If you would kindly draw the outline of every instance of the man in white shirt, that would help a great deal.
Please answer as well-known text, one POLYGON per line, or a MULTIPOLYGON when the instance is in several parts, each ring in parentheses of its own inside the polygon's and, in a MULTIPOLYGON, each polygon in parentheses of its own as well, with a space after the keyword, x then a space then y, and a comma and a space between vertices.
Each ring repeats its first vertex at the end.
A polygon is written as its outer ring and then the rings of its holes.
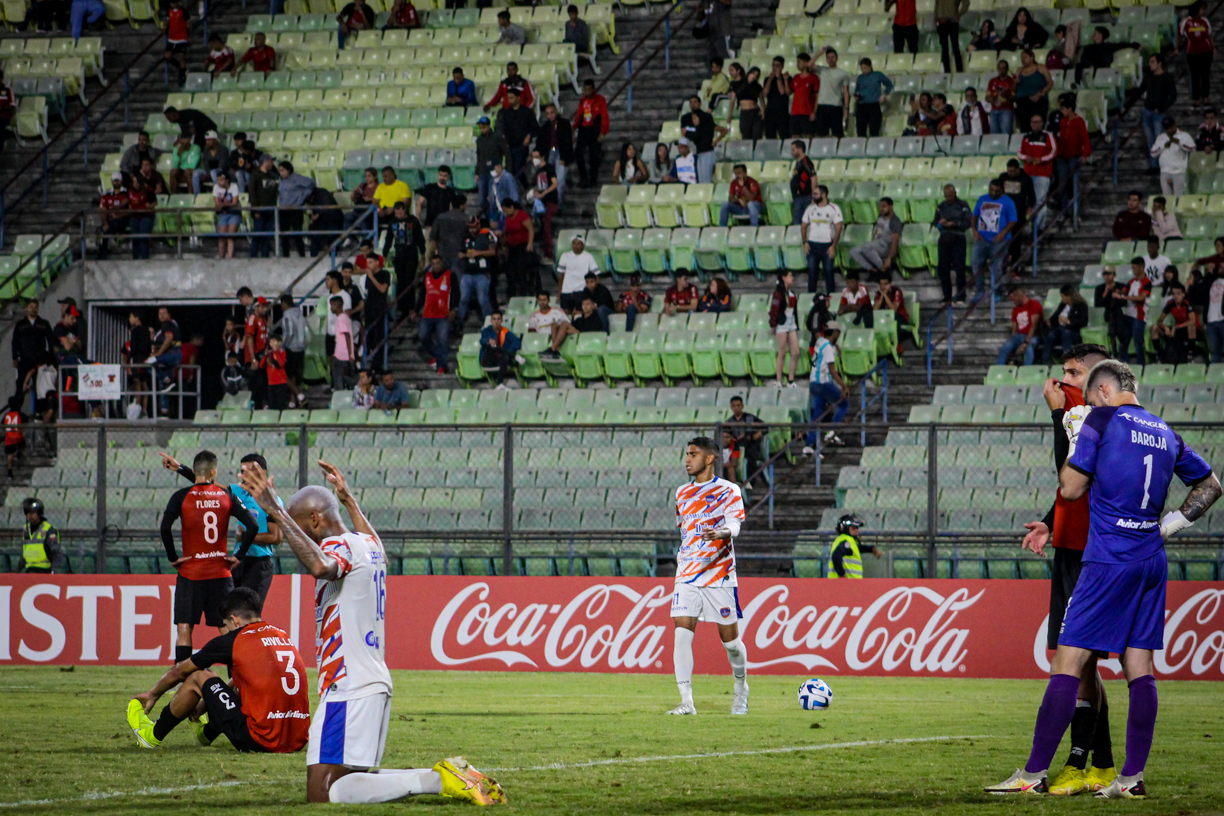
POLYGON ((325 291, 317 300, 315 310, 316 315, 321 313, 326 315, 326 326, 325 349, 327 358, 331 358, 334 352, 335 346, 337 315, 331 311, 330 303, 331 297, 340 297, 343 302, 342 312, 347 313, 352 308, 350 296, 343 286, 343 277, 339 271, 333 270, 327 273, 324 283, 325 291))
POLYGON ((853 325, 861 325, 869 329, 873 329, 873 308, 872 299, 866 287, 860 283, 857 272, 850 271, 846 276, 846 286, 843 290, 838 308, 837 315, 853 314, 853 325))
POLYGON ((540 357, 544 359, 560 359, 559 350, 566 336, 571 333, 576 333, 570 323, 570 318, 564 310, 551 305, 549 293, 541 292, 537 296, 538 310, 528 318, 528 332, 549 333, 551 342, 551 349, 541 352, 540 357))
POLYGON ((834 288, 834 261, 844 226, 843 214, 839 207, 829 201, 827 185, 817 185, 813 191, 812 201, 802 215, 801 222, 804 238, 804 247, 808 268, 807 291, 811 293, 817 292, 817 277, 819 270, 823 269, 825 278, 826 294, 831 294, 834 288))
POLYGON ((1217 277, 1212 283, 1209 290, 1208 303, 1206 314, 1206 330, 1208 345, 1210 350, 1212 363, 1217 364, 1224 361, 1224 307, 1224 277, 1217 277))
POLYGON ((688 139, 682 137, 677 142, 678 155, 674 161, 670 172, 664 181, 668 182, 691 183, 697 183, 696 157, 691 153, 691 144, 688 139))
POLYGON ((571 242, 571 250, 562 254, 555 269, 558 280, 558 293, 561 309, 568 313, 573 313, 581 309, 581 303, 585 289, 585 278, 588 273, 600 274, 596 260, 585 248, 584 238, 576 235, 571 242))
POLYGON ((976 89, 971 87, 964 91, 964 103, 957 117, 957 135, 982 135, 989 132, 989 119, 992 106, 987 102, 978 101, 976 89))
POLYGON ((851 81, 849 73, 837 67, 838 55, 835 49, 825 46, 817 55, 817 59, 823 52, 828 66, 816 70, 820 80, 818 93, 815 124, 815 132, 818 137, 834 136, 840 138, 845 135, 845 128, 848 123, 851 81))
POLYGON ((1172 265, 1172 261, 1160 252, 1160 239, 1152 235, 1147 241, 1147 253, 1143 258, 1146 275, 1152 282, 1153 287, 1159 286, 1163 280, 1163 274, 1166 268, 1172 265))
MULTIPOLYGON (((811 417, 817 423, 830 405, 835 406, 830 421, 835 424, 843 421, 849 409, 849 390, 837 369, 837 343, 841 328, 837 321, 830 321, 825 327, 822 337, 818 338, 812 349, 810 381, 811 417)), ((803 454, 812 456, 815 452, 816 430, 807 432, 803 454)), ((823 434, 825 444, 839 445, 843 444, 832 429, 823 434)))
POLYGON ((1179 130, 1172 116, 1165 116, 1162 122, 1164 131, 1153 143, 1149 154, 1159 162, 1161 188, 1164 194, 1179 196, 1184 193, 1189 156, 1196 150, 1193 138, 1189 134, 1179 130))

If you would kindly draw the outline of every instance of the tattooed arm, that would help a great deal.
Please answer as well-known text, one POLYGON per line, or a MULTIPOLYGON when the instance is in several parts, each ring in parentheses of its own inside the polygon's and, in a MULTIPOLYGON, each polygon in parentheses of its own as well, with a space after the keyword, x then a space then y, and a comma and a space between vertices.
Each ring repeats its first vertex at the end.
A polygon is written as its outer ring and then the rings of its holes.
POLYGON ((1194 485, 1180 508, 1166 515, 1161 521, 1160 527, 1162 536, 1166 540, 1180 531, 1192 525, 1194 521, 1203 516, 1206 512, 1221 496, 1224 491, 1216 475, 1212 473, 1194 485))

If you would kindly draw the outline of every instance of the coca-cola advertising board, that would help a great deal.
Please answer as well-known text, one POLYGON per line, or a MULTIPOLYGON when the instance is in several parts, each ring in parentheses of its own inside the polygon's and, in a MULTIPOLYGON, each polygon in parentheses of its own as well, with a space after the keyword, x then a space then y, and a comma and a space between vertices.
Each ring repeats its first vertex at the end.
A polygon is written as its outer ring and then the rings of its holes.
MULTIPOLYGON (((740 581, 741 631, 752 672, 785 675, 839 675, 1040 678, 1048 673, 1049 655, 1045 647, 1049 587, 1046 582, 1015 580, 848 581, 747 578, 740 581)), ((386 635, 388 663, 392 669, 670 673, 672 636, 669 616, 672 588, 670 581, 642 578, 394 576, 387 578, 386 635)), ((173 576, 74 576, 0 575, 0 665, 164 665, 173 653, 173 576)), ((1169 582, 1164 650, 1156 656, 1156 673, 1163 678, 1224 680, 1224 582, 1169 582)), ((276 576, 263 617, 287 630, 309 664, 313 662, 314 580, 305 576, 276 576)), ((700 626, 694 645, 697 673, 726 674, 726 658, 713 626, 700 626)), ((1121 677, 1117 659, 1101 663, 1106 677, 1121 677)), ((202 625, 195 629, 197 647, 216 632, 202 625)))

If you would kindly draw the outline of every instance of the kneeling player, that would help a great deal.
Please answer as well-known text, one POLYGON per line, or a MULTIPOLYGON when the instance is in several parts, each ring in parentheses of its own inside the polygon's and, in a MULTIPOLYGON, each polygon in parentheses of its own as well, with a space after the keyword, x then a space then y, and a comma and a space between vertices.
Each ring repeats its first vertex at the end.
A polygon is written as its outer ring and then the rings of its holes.
POLYGON ((240 587, 226 595, 220 603, 220 617, 226 633, 210 641, 198 652, 169 670, 152 689, 132 699, 128 706, 128 721, 141 747, 156 748, 183 719, 196 715, 192 725, 201 744, 208 745, 223 733, 238 751, 286 753, 299 751, 307 742, 310 718, 305 666, 300 654, 284 631, 261 620, 262 604, 254 590, 240 587), (165 692, 181 683, 178 691, 155 723, 147 715, 165 692), (229 666, 232 682, 228 685, 208 668, 219 663, 229 666))

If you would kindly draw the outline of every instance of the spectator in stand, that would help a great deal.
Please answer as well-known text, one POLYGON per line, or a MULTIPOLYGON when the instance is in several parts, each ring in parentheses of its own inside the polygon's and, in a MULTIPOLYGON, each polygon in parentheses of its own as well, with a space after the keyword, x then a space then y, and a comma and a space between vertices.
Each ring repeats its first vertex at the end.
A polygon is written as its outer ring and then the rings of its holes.
POLYGON ((1161 189, 1167 195, 1180 196, 1185 192, 1186 178, 1190 154, 1195 151, 1195 143, 1189 134, 1177 128, 1175 120, 1170 116, 1165 116, 1162 121, 1163 131, 1152 144, 1150 154, 1158 161, 1161 189))
POLYGON ((956 134, 961 135, 981 135, 990 133, 990 118, 991 108, 989 104, 978 101, 976 88, 970 87, 964 90, 964 104, 957 117, 956 124, 956 134))
POLYGON ((804 215, 812 201, 813 191, 813 185, 817 178, 815 166, 813 162, 806 152, 806 143, 802 140, 795 140, 791 142, 790 150, 793 161, 790 179, 790 188, 792 196, 792 224, 800 224, 804 215))
POLYGON ((286 367, 286 355, 280 335, 272 335, 268 340, 268 349, 262 357, 260 365, 267 383, 267 407, 272 410, 284 410, 290 407, 290 397, 286 367))
MULTIPOLYGON (((182 362, 182 333, 167 307, 161 306, 158 313, 159 327, 153 339, 153 352, 151 357, 144 362, 154 366, 156 373, 157 390, 162 393, 174 390, 176 384, 172 378, 173 373, 182 362)), ((163 414, 168 413, 168 401, 163 397, 160 409, 163 414)))
POLYGON ((730 288, 725 279, 721 277, 714 277, 709 282, 706 293, 702 295, 697 304, 696 311, 716 314, 731 311, 732 307, 732 300, 730 288))
POLYGON ((751 226, 758 227, 761 211, 764 206, 760 184, 748 175, 746 165, 737 163, 733 169, 734 178, 729 187, 728 200, 722 204, 720 216, 720 226, 727 226, 731 215, 741 216, 748 215, 751 226))
POLYGON ((205 114, 195 109, 187 109, 179 110, 170 105, 163 110, 164 115, 170 122, 179 126, 180 134, 190 136, 195 143, 202 149, 205 143, 205 134, 211 131, 217 131, 218 127, 215 121, 205 114))
POLYGON ((136 143, 127 148, 122 155, 120 163, 120 171, 127 176, 132 176, 139 172, 142 159, 149 158, 154 166, 162 152, 151 146, 150 137, 147 131, 141 130, 138 135, 136 143))
POLYGON ((408 389, 402 382, 398 382, 393 372, 388 369, 381 373, 380 383, 375 393, 374 402, 374 408, 382 410, 395 410, 410 407, 410 395, 408 389))
POLYGON ((593 53, 594 44, 588 24, 579 17, 579 8, 575 5, 568 5, 567 10, 567 21, 564 28, 564 43, 570 43, 574 45, 576 54, 579 59, 586 59, 593 53))
POLYGON ((231 69, 231 74, 236 76, 247 64, 251 65, 252 70, 262 73, 266 77, 276 69, 276 50, 267 44, 265 32, 257 32, 254 36, 253 44, 244 54, 237 64, 231 69))
POLYGON ((986 100, 990 107, 990 132, 1009 135, 1014 131, 1016 92, 1016 79, 1010 75, 1009 62, 1001 59, 996 63, 997 75, 987 84, 986 100))
POLYGON ((374 167, 367 167, 364 171, 364 180, 350 192, 350 200, 353 206, 351 210, 344 215, 344 230, 348 231, 361 221, 363 228, 373 228, 373 219, 368 217, 370 208, 376 202, 375 193, 379 185, 378 174, 374 167))
POLYGON ((787 377, 787 386, 793 388, 795 384, 794 378, 799 351, 798 332, 797 298, 792 289, 794 279, 792 271, 785 271, 777 275, 777 283, 772 296, 769 318, 770 327, 775 333, 777 348, 775 371, 775 385, 779 388, 783 387, 783 374, 784 362, 788 354, 790 362, 787 377))
POLYGON ((250 182, 251 173, 258 165, 262 154, 253 140, 247 138, 245 133, 240 131, 233 136, 235 147, 229 154, 229 162, 233 177, 233 181, 237 184, 240 193, 246 193, 250 182))
POLYGON ((155 171, 151 160, 143 159, 140 172, 132 178, 132 184, 128 191, 129 207, 131 213, 132 259, 148 259, 149 255, 150 236, 153 230, 158 196, 166 191, 165 184, 160 174, 155 171))
POLYGON ((854 314, 852 325, 859 326, 870 329, 874 327, 873 301, 867 287, 860 282, 857 272, 852 270, 846 273, 845 281, 846 285, 841 294, 837 315, 839 317, 846 314, 854 314))
MULTIPOLYGON (((1141 113, 1141 120, 1147 140, 1147 145, 1150 152, 1162 132, 1167 114, 1177 99, 1176 77, 1166 70, 1160 54, 1152 54, 1148 60, 1148 70, 1143 74, 1142 84, 1131 93, 1131 101, 1144 95, 1144 106, 1141 113)), ((1157 153, 1152 152, 1149 159, 1149 174, 1154 175, 1160 172, 1157 153)))
POLYGON ((456 260, 468 237, 468 217, 466 213, 466 197, 457 193, 451 200, 451 210, 439 215, 430 232, 430 242, 433 247, 432 252, 440 255, 448 269, 453 268, 456 260))
MULTIPOLYGON (((813 71, 811 56, 805 52, 797 56, 798 73, 790 80, 791 102, 789 128, 791 137, 800 137, 809 138, 815 134, 815 112, 820 83, 819 76, 813 71)), ((913 0, 903 0, 908 3, 913 0)))
POLYGON ((391 256, 395 275, 396 310, 401 316, 406 315, 414 319, 417 312, 417 302, 415 281, 426 246, 423 228, 419 220, 409 213, 406 202, 400 201, 394 206, 392 218, 387 224, 387 233, 383 249, 384 256, 391 256))
MULTIPOLYGON (((248 386, 246 370, 240 365, 238 355, 231 350, 226 353, 226 364, 221 371, 221 379, 224 392, 235 397, 240 392, 248 390, 248 386)), ((135 371, 129 375, 129 383, 135 375, 135 371)), ((142 403, 145 398, 141 397, 142 403)))
POLYGON ((343 278, 338 270, 331 270, 325 275, 324 282, 325 290, 316 303, 315 314, 326 314, 325 333, 325 355, 331 359, 334 351, 336 328, 336 314, 331 311, 330 302, 331 297, 340 297, 342 301, 342 312, 350 312, 352 307, 349 294, 343 289, 343 278))
POLYGON ((418 335, 424 349, 430 357, 429 364, 439 374, 447 374, 448 350, 450 321, 455 318, 458 293, 458 288, 453 285, 452 275, 441 257, 435 254, 431 257, 429 269, 422 279, 425 291, 422 318, 419 326, 418 335))
POLYGON ((894 214, 893 201, 890 197, 882 197, 878 203, 879 216, 874 226, 871 240, 851 250, 851 258, 870 273, 881 273, 893 269, 899 250, 899 245, 904 223, 894 214))
POLYGON ((707 112, 702 110, 700 97, 694 94, 689 99, 690 110, 680 117, 681 131, 693 147, 696 154, 698 183, 708 183, 712 181, 716 161, 715 146, 730 133, 727 128, 715 123, 712 116, 707 112))
POLYGON ((932 95, 931 120, 932 131, 934 135, 951 137, 957 135, 957 114, 955 108, 948 104, 946 95, 942 93, 936 93, 932 95))
POLYGON ((1081 83, 1084 71, 1112 67, 1115 52, 1129 48, 1138 50, 1142 47, 1139 42, 1108 43, 1111 33, 1109 29, 1104 26, 1097 26, 1094 30, 1090 43, 1083 46, 1080 50, 1076 68, 1075 83, 1081 83))
MULTIPOLYGON (((1028 221, 1033 215, 1038 203, 1033 180, 1022 168, 1019 160, 1012 158, 1007 161, 1007 170, 998 178, 1005 192, 1013 202, 1017 216, 1017 222, 1011 236, 1019 236, 1028 221)), ((1013 257, 1019 254, 1019 242, 1015 242, 1013 257)))
POLYGON ((1023 286, 1013 285, 1009 288, 1008 296, 1013 304, 1011 319, 1013 334, 1003 343, 996 360, 997 365, 1007 365, 1013 353, 1019 352, 1023 354, 1023 365, 1033 365, 1037 346, 1041 341, 1041 330, 1044 319, 1042 303, 1034 298, 1029 298, 1023 286))
POLYGON ((1135 350, 1135 357, 1141 366, 1146 364, 1145 348, 1147 309, 1147 301, 1152 292, 1153 284, 1146 274, 1144 259, 1138 256, 1131 261, 1132 278, 1127 282, 1122 298, 1125 302, 1122 310, 1124 318, 1118 355, 1125 362, 1130 363, 1131 357, 1129 347, 1133 339, 1135 350))
POLYGON ((25 303, 25 316, 15 324, 12 337, 12 355, 17 374, 16 381, 19 385, 24 382, 29 373, 35 371, 47 354, 53 353, 54 335, 50 323, 39 315, 39 304, 37 300, 31 299, 25 303))
POLYGON ((1030 131, 1024 135, 1017 157, 1023 163, 1025 172, 1032 180, 1036 202, 1036 215, 1034 219, 1034 229, 1039 231, 1044 224, 1048 207, 1048 197, 1053 173, 1054 163, 1058 150, 1057 141, 1051 133, 1044 129, 1044 116, 1035 113, 1029 118, 1030 131))
POLYGON ((715 58, 710 61, 710 76, 701 83, 699 94, 707 108, 712 112, 718 100, 730 93, 731 85, 730 77, 723 71, 724 61, 720 58, 715 58))
POLYGON ((951 74, 954 61, 956 73, 964 70, 959 40, 960 34, 960 20, 970 7, 970 0, 937 0, 934 10, 937 34, 939 38, 943 71, 951 74))
MULTIPOLYGON (((214 209, 216 214, 217 231, 223 235, 236 233, 241 225, 241 207, 237 185, 230 181, 228 173, 221 170, 216 177, 213 192, 214 209)), ((221 237, 218 241, 218 259, 232 259, 234 251, 234 239, 221 237)))
POLYGON ((369 410, 374 407, 375 389, 372 370, 363 369, 358 372, 357 383, 352 393, 352 408, 369 410))
POLYGON ((203 191, 203 180, 208 177, 213 184, 217 183, 218 174, 222 172, 229 173, 229 152, 220 144, 218 135, 216 131, 209 131, 205 136, 205 146, 201 152, 199 164, 192 174, 192 192, 196 195, 200 195, 203 191))
POLYGON ((885 0, 884 12, 896 7, 892 28, 894 53, 903 53, 907 47, 911 54, 917 54, 919 42, 919 28, 917 22, 916 0, 885 0))
POLYGON ((1174 55, 1179 53, 1178 44, 1185 43, 1186 60, 1189 71, 1190 97, 1195 108, 1207 105, 1210 91, 1210 76, 1214 53, 1216 49, 1212 32, 1212 26, 1205 13, 1206 3, 1201 0, 1191 4, 1188 15, 1180 23, 1174 45, 1174 55))
POLYGON ((260 164, 253 170, 250 182, 249 202, 252 216, 252 232, 265 234, 251 237, 249 254, 251 258, 261 257, 268 258, 272 251, 276 217, 275 210, 278 202, 280 177, 276 171, 273 157, 266 154, 260 157, 260 164))
POLYGON ((249 369, 248 375, 253 401, 257 407, 263 405, 267 398, 267 380, 261 362, 268 344, 269 330, 268 322, 269 306, 266 299, 262 296, 256 299, 253 309, 247 315, 244 327, 244 363, 249 369))
POLYGON ((473 107, 479 105, 474 82, 466 78, 462 67, 456 66, 452 72, 452 79, 448 81, 446 92, 446 106, 473 107))
POLYGON ((606 329, 595 302, 590 296, 582 295, 580 310, 572 317, 570 326, 574 333, 608 333, 606 329))
POLYGON ((342 8, 335 19, 339 25, 339 30, 337 39, 339 48, 343 50, 347 37, 357 31, 374 29, 376 12, 362 0, 354 0, 342 8))
POLYGON ((1052 362, 1054 346, 1059 345, 1064 356, 1073 347, 1082 343, 1081 330, 1088 325, 1089 315, 1089 306, 1073 284, 1065 284, 1060 289, 1060 302, 1050 317, 1047 334, 1044 342, 1043 357, 1044 364, 1048 365, 1052 362))
POLYGON ((646 162, 649 177, 648 182, 655 185, 675 181, 674 177, 669 177, 672 164, 669 146, 662 141, 656 144, 653 159, 646 162))
POLYGON ((800 220, 808 272, 807 290, 810 294, 816 292, 819 272, 823 269, 827 294, 831 294, 835 286, 835 260, 844 227, 844 218, 839 206, 829 201, 827 185, 816 185, 811 203, 805 210, 800 220))
POLYGON ((856 115, 856 133, 858 137, 879 136, 883 120, 881 106, 883 99, 894 90, 894 82, 883 73, 874 69, 871 58, 864 57, 859 62, 860 74, 855 80, 854 96, 857 100, 856 115))
POLYGON ((112 188, 100 198, 101 239, 99 243, 98 260, 106 260, 109 256, 109 240, 107 236, 125 234, 129 231, 131 218, 128 212, 129 200, 127 188, 123 186, 123 173, 115 171, 112 175, 112 188), (112 216, 112 211, 123 211, 112 216))
POLYGON ((849 123, 851 79, 849 73, 837 67, 838 61, 838 53, 833 47, 822 46, 816 57, 824 56, 827 66, 818 69, 817 73, 819 78, 816 114, 814 125, 816 135, 820 137, 834 136, 840 138, 844 136, 849 123))
POLYGON ((1155 196, 1152 201, 1152 234, 1162 242, 1172 238, 1184 238, 1175 216, 1166 210, 1167 202, 1164 196, 1155 196))
POLYGON ((509 94, 512 90, 518 93, 522 105, 530 110, 534 105, 535 99, 533 90, 528 80, 519 74, 517 62, 511 61, 506 64, 506 76, 500 83, 496 92, 492 99, 485 103, 484 110, 489 111, 500 103, 502 109, 510 107, 509 94))
POLYGON ((496 239, 488 229, 483 228, 479 218, 472 216, 467 219, 467 232, 462 249, 458 254, 456 262, 460 276, 460 292, 457 324, 461 331, 465 324, 468 310, 473 294, 477 299, 483 319, 493 312, 490 295, 492 268, 496 260, 496 239))
POLYGON ((499 230, 504 229, 504 214, 502 210, 502 202, 508 199, 518 202, 522 195, 518 182, 511 173, 507 172, 500 160, 492 167, 488 193, 485 200, 488 211, 487 216, 492 226, 499 230))
POLYGON ((1152 218, 1141 208, 1142 194, 1138 191, 1133 191, 1128 194, 1127 201, 1127 208, 1120 212, 1115 219, 1112 229, 1114 239, 1120 241, 1142 241, 1148 238, 1152 230, 1152 218))
POLYGON ((388 165, 382 168, 382 181, 375 189, 373 197, 378 206, 380 219, 390 219, 393 215, 395 204, 402 201, 409 206, 411 192, 406 183, 398 179, 394 168, 388 165))
POLYGON ((964 305, 966 295, 965 266, 967 233, 973 224, 973 213, 966 202, 959 198, 955 186, 946 183, 943 188, 944 199, 936 208, 933 226, 939 233, 937 245, 938 259, 937 269, 943 295, 943 306, 950 307, 955 303, 964 305), (955 273, 955 293, 953 289, 953 273, 955 273))
POLYGON ((494 310, 490 316, 490 324, 482 329, 480 337, 480 364, 485 371, 491 373, 496 381, 498 389, 505 389, 504 380, 508 376, 511 363, 523 364, 524 360, 518 353, 521 346, 521 338, 511 332, 503 323, 503 313, 499 310, 494 310))
MULTIPOLYGON (((842 422, 849 409, 849 388, 837 370, 837 342, 840 335, 840 325, 835 321, 830 321, 825 326, 811 349, 811 367, 809 388, 811 403, 810 414, 813 422, 821 422, 829 408, 834 408, 829 422, 836 424, 842 422)), ((806 445, 801 452, 809 456, 815 455, 816 429, 806 433, 806 445)), ((833 429, 825 432, 823 440, 826 445, 838 445, 843 444, 833 429)))
POLYGON ((972 251, 971 262, 977 293, 983 295, 989 283, 993 294, 993 287, 998 285, 1002 261, 1006 254, 1007 242, 1017 224, 1016 207, 1011 197, 1004 194, 1003 184, 998 178, 990 182, 988 193, 978 198, 974 210, 973 233, 975 241, 972 251), (989 276, 985 273, 984 267, 989 264, 990 268, 989 276))
POLYGON ((170 153, 169 189, 172 194, 194 192, 194 175, 200 164, 201 158, 201 148, 193 143, 189 135, 180 135, 170 153))
MULTIPOLYGON (((21 395, 12 395, 8 401, 8 409, 0 420, 5 427, 4 436, 7 475, 10 480, 15 479, 14 464, 20 450, 24 445, 24 436, 19 427, 30 420, 20 412, 24 401, 21 395)), ((59 561, 58 536, 54 536, 56 560, 59 561)), ((23 546, 23 554, 19 563, 19 571, 24 570, 24 559, 25 546, 23 546)), ((37 504, 26 504, 34 508, 29 512, 37 514, 37 504)), ((50 573, 51 569, 34 567, 40 572, 50 573)), ((28 390, 28 382, 23 384, 28 390)), ((43 551, 49 555, 48 549, 43 551)))
POLYGON ((1199 126, 1196 140, 1196 148, 1200 151, 1217 154, 1224 149, 1224 130, 1218 121, 1216 111, 1212 108, 1207 108, 1204 112, 1204 120, 1199 126))
MULTIPOLYGON (((509 153, 509 146, 503 134, 494 131, 487 116, 480 116, 477 121, 478 133, 476 137, 476 168, 478 191, 481 209, 490 221, 495 220, 500 214, 500 203, 502 196, 492 197, 493 173, 495 167, 504 167, 509 153)), ((518 198, 516 191, 512 197, 518 198)))
POLYGON ((575 235, 571 242, 571 248, 560 256, 556 269, 556 276, 558 280, 558 302, 561 308, 568 313, 573 314, 581 309, 581 303, 586 294, 586 280, 588 275, 598 276, 600 270, 595 259, 585 248, 584 238, 580 235, 575 235))
POLYGON ((602 145, 609 128, 609 117, 606 99, 597 93, 594 81, 588 78, 583 85, 583 95, 579 102, 572 123, 575 134, 575 150, 581 188, 589 188, 598 183, 600 166, 602 155, 602 145))
POLYGON ((1166 299, 1172 295, 1170 289, 1173 283, 1179 283, 1178 271, 1169 258, 1161 253, 1161 244, 1158 238, 1151 236, 1147 242, 1147 254, 1143 259, 1147 276, 1152 282, 1160 281, 1161 296, 1166 299))
POLYGON ((508 297, 529 296, 536 292, 534 260, 531 256, 534 251, 534 225, 529 215, 519 207, 516 201, 508 198, 502 201, 502 208, 505 222, 502 239, 506 247, 505 269, 507 280, 508 297))
POLYGON ((764 120, 764 135, 766 139, 786 138, 790 135, 789 124, 789 115, 790 107, 788 99, 791 92, 790 85, 791 76, 784 71, 785 61, 781 56, 773 58, 771 72, 765 79, 763 84, 762 97, 765 103, 764 120))
MULTIPOLYGON (((760 140, 763 134, 763 122, 761 116, 761 109, 763 88, 760 83, 760 69, 753 67, 743 76, 732 84, 731 101, 727 121, 729 125, 734 111, 739 110, 740 135, 746 139, 760 140)), ((739 63, 733 63, 731 67, 733 72, 740 71, 739 63)))
POLYGON ((525 44, 527 39, 526 33, 522 27, 511 22, 510 13, 508 10, 503 10, 497 14, 497 19, 500 30, 499 38, 496 44, 504 44, 521 46, 525 44))
POLYGON ((893 284, 891 276, 885 274, 878 279, 878 288, 873 301, 873 311, 889 310, 894 313, 898 334, 898 354, 904 353, 902 344, 907 337, 913 345, 918 346, 910 326, 910 319, 906 305, 903 290, 898 286, 893 284))
POLYGON ((381 256, 371 255, 365 273, 365 295, 362 315, 365 326, 365 347, 367 356, 380 353, 382 344, 392 321, 389 296, 390 292, 391 274, 383 268, 383 260, 381 256))
POLYGON ((291 294, 285 293, 280 296, 281 315, 280 326, 282 340, 285 351, 285 371, 289 388, 300 408, 308 403, 306 397, 301 389, 305 362, 305 353, 309 335, 309 330, 300 306, 296 305, 291 294))
POLYGON ((641 282, 641 275, 634 273, 629 276, 629 289, 622 294, 616 307, 616 312, 626 314, 626 331, 632 331, 636 322, 636 318, 639 313, 649 313, 653 300, 652 296, 642 290, 641 282))
POLYGON ((999 50, 1021 51, 1045 47, 1049 37, 1047 30, 1038 22, 1033 19, 1028 9, 1022 6, 1015 13, 999 43, 999 50))
POLYGON ((691 152, 691 145, 688 139, 682 137, 676 142, 677 155, 668 174, 664 179, 665 182, 692 184, 697 182, 698 174, 696 158, 691 152))
POLYGON ((422 25, 417 11, 411 0, 394 0, 389 12, 389 16, 382 30, 403 30, 420 29, 422 25))
MULTIPOLYGON (((567 337, 580 333, 564 310, 551 306, 547 292, 541 292, 537 298, 539 308, 528 320, 528 332, 550 333, 550 348, 540 354, 541 359, 557 360, 561 359, 560 350, 567 337)), ((592 308, 591 313, 598 325, 598 316, 592 308)), ((584 302, 592 301, 584 298, 584 302)))
POLYGON ((681 312, 685 313, 695 311, 700 295, 698 288, 691 281, 688 269, 680 268, 675 271, 675 285, 665 290, 663 311, 665 315, 671 316, 681 312))
POLYGON ((451 181, 452 175, 451 168, 444 164, 438 167, 435 183, 425 185, 417 190, 415 196, 415 215, 422 223, 425 228, 431 228, 435 220, 441 213, 449 211, 455 193, 451 181))
POLYGON ((553 222, 559 208, 557 189, 558 185, 556 171, 544 158, 539 150, 533 150, 531 156, 531 164, 524 168, 524 187, 526 191, 526 200, 532 207, 534 213, 539 214, 542 227, 542 248, 545 258, 554 258, 554 246, 553 222))
POLYGON ((1186 298, 1185 286, 1177 282, 1171 288, 1172 296, 1163 308, 1152 331, 1154 347, 1163 363, 1179 365, 1189 362, 1192 351, 1196 348, 1199 326, 1198 316, 1186 298), (1169 325, 1165 324, 1168 317, 1169 325))
POLYGON ((632 142, 625 142, 613 170, 613 177, 614 181, 627 187, 637 184, 647 183, 649 177, 649 172, 638 154, 636 147, 632 142))
POLYGON ((564 203, 568 166, 574 159, 572 129, 569 120, 559 115, 556 105, 549 103, 544 106, 544 120, 540 122, 536 145, 536 149, 555 170, 557 180, 558 206, 564 203))
POLYGON ((352 382, 351 375, 352 365, 356 358, 356 348, 352 321, 350 316, 344 313, 344 299, 338 295, 333 295, 328 301, 331 314, 335 316, 335 341, 330 363, 331 377, 331 389, 335 391, 348 389, 352 382))
POLYGON ((1021 66, 1015 76, 1015 118, 1020 127, 1029 125, 1034 114, 1044 117, 1048 114, 1049 104, 1048 94, 1053 86, 1053 79, 1047 68, 1036 62, 1033 51, 1025 48, 1020 55, 1021 66))
POLYGON ((585 277, 585 288, 582 298, 591 300, 594 305, 596 313, 605 332, 609 331, 610 325, 609 316, 616 311, 616 303, 607 287, 600 283, 596 272, 588 272, 585 277))
POLYGON ((281 233, 299 233, 284 235, 281 241, 281 257, 289 257, 291 246, 296 246, 301 257, 306 257, 306 247, 303 238, 304 209, 307 199, 315 188, 315 183, 312 178, 296 173, 291 161, 282 161, 278 168, 281 180, 278 186, 278 204, 281 233))
POLYGON ((516 176, 526 165, 532 143, 539 131, 539 124, 530 108, 522 104, 519 92, 512 88, 505 94, 509 105, 500 110, 497 117, 497 131, 504 136, 509 147, 510 170, 516 176))
POLYGON ((1094 288, 1094 307, 1104 310, 1104 320, 1106 324, 1112 354, 1118 354, 1118 340, 1125 332, 1124 324, 1126 318, 1123 312, 1125 287, 1116 282, 1116 273, 1113 267, 1105 267, 1102 272, 1103 282, 1094 288))
POLYGON ((755 415, 745 411, 743 397, 735 394, 730 401, 731 416, 723 421, 724 432, 729 433, 734 443, 745 457, 750 485, 753 476, 761 467, 764 459, 761 444, 769 428, 755 415))
POLYGON ((1072 93, 1065 93, 1059 95, 1059 106, 1060 118, 1058 125, 1056 166, 1058 174, 1058 182, 1062 187, 1059 196, 1059 207, 1064 209, 1073 197, 1078 197, 1080 167, 1091 155, 1091 143, 1085 120, 1076 113, 1076 95, 1072 93), (1071 180, 1064 184, 1065 178, 1071 180))
POLYGON ((1221 266, 1224 262, 1224 239, 1216 239, 1216 263, 1205 279, 1208 289, 1207 304, 1205 314, 1205 327, 1212 365, 1224 362, 1224 291, 1224 276, 1221 272, 1221 266))
POLYGON ((978 31, 973 33, 967 48, 968 53, 972 53, 978 50, 998 50, 999 37, 993 20, 985 19, 981 23, 978 31))
MULTIPOLYGON (((185 84, 187 71, 187 54, 189 34, 188 19, 190 15, 184 0, 170 0, 166 15, 164 62, 168 65, 177 68, 179 86, 185 84)), ((78 41, 81 33, 78 12, 78 8, 87 9, 90 16, 89 22, 91 26, 96 22, 102 11, 101 4, 91 0, 74 0, 72 9, 73 27, 73 39, 78 41)))

